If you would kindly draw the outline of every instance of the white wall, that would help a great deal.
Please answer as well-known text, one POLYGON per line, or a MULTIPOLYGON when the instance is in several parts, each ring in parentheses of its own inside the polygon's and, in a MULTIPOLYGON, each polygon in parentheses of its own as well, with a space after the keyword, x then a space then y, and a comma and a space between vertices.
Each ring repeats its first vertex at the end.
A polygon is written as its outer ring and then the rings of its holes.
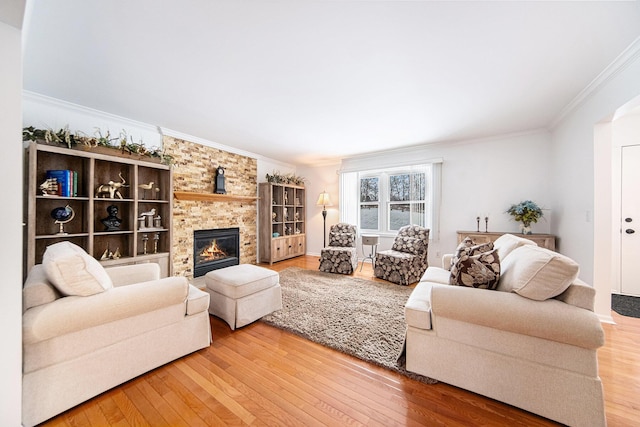
MULTIPOLYGON (((456 230, 476 230, 476 216, 489 214, 489 231, 519 232, 519 225, 505 212, 511 204, 530 199, 549 210, 544 212, 549 217, 532 226, 535 233, 549 233, 556 207, 549 195, 552 184, 548 172, 550 160, 550 136, 545 130, 527 133, 498 136, 486 139, 445 144, 435 144, 365 156, 361 159, 350 159, 349 165, 375 164, 379 168, 390 162, 395 164, 411 162, 417 159, 431 159, 442 158, 442 202, 440 216, 440 239, 432 242, 429 248, 429 262, 433 265, 441 265, 441 255, 452 251, 457 244, 456 230)), ((310 178, 307 203, 315 204, 318 195, 325 187, 331 194, 334 205, 328 212, 327 226, 339 221, 338 208, 338 177, 335 173, 336 166, 300 168, 302 173, 310 178)), ((321 208, 313 215, 313 205, 307 216, 308 226, 308 253, 316 255, 322 246, 322 227, 321 208)), ((379 250, 391 248, 393 238, 381 238, 379 250)), ((358 241, 358 256, 362 257, 361 246, 358 241)), ((480 227, 484 231, 484 219, 480 227)))
POLYGON ((307 254, 319 256, 324 243, 323 238, 323 227, 322 206, 317 206, 316 203, 321 192, 328 191, 332 205, 327 207, 326 227, 328 240, 328 231, 330 226, 339 222, 339 195, 338 174, 339 164, 324 165, 315 167, 299 167, 297 174, 306 178, 306 182, 305 186, 306 192, 306 226, 307 254))
POLYGON ((2 192, 3 197, 2 232, 4 244, 0 246, 0 257, 2 269, 2 286, 0 286, 0 299, 2 306, 0 310, 0 323, 2 327, 2 344, 0 354, 0 426, 18 426, 21 422, 21 390, 22 354, 21 324, 22 302, 22 187, 15 178, 22 176, 21 109, 22 84, 21 31, 0 21, 0 94, 0 138, 2 149, 0 160, 0 168, 5 179, 2 192))
POLYGON ((552 196, 554 204, 561 208, 555 213, 551 231, 561 237, 560 250, 578 262, 581 269, 580 277, 594 286, 597 292, 595 312, 604 320, 610 320, 610 298, 612 274, 612 262, 618 262, 611 258, 612 242, 612 151, 611 127, 596 125, 604 120, 609 122, 616 111, 640 93, 640 41, 637 40, 611 68, 605 71, 591 91, 556 127, 552 133, 552 169, 550 173, 553 178, 552 196))

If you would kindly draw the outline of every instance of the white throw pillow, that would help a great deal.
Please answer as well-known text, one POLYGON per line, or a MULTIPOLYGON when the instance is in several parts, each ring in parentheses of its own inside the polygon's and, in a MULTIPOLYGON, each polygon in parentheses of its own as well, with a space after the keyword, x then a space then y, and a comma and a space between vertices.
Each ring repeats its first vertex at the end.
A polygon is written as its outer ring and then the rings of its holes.
POLYGON ((501 291, 515 292, 524 297, 540 301, 555 297, 564 292, 577 277, 579 270, 578 263, 563 255, 538 246, 526 245, 515 249, 501 262, 501 278, 497 289, 501 291))
POLYGON ((521 246, 528 245, 532 245, 537 246, 537 244, 529 239, 523 238, 508 233, 501 236, 493 242, 493 246, 497 251, 500 260, 505 260, 507 256, 515 249, 521 246))
POLYGON ((64 295, 87 296, 102 292, 113 287, 112 281, 101 264, 87 253, 80 247, 70 242, 61 242, 48 246, 44 254, 42 263, 48 280, 64 295))

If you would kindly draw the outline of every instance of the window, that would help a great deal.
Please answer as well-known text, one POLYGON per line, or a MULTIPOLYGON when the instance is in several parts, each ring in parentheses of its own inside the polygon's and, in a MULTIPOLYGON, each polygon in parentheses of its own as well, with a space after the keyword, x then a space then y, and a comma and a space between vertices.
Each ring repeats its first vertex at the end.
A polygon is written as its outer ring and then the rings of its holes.
POLYGON ((360 177, 360 203, 359 207, 360 217, 360 228, 377 230, 379 227, 379 177, 360 177))
POLYGON ((403 226, 413 224, 431 228, 432 193, 431 188, 431 165, 421 165, 387 170, 376 170, 361 172, 357 172, 359 186, 358 209, 358 228, 364 231, 395 234, 403 226))
POLYGON ((403 226, 413 224, 425 226, 426 220, 425 210, 426 200, 426 177, 424 172, 419 173, 406 173, 389 175, 389 190, 388 229, 396 231, 403 226))

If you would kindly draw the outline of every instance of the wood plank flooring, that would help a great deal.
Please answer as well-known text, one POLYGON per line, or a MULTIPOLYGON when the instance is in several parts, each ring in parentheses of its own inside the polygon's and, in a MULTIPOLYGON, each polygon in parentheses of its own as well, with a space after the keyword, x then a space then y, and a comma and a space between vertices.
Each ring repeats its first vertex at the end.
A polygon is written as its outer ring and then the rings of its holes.
MULTIPOLYGON (((471 425, 546 426, 557 425, 551 421, 476 394, 442 383, 426 385, 258 322, 232 332, 223 321, 210 316, 214 340, 211 346, 154 370, 100 395, 46 422, 43 426, 220 426, 228 425, 285 426, 343 425, 358 426, 467 426, 471 425)), ((607 343, 599 352, 600 372, 604 385, 608 426, 638 426, 640 422, 640 320, 614 314, 616 325, 604 325, 607 343)), ((317 270, 318 257, 305 256, 267 266, 278 271, 291 266, 317 270)), ((356 272, 356 277, 373 279, 371 265, 366 263, 362 273, 356 272)))

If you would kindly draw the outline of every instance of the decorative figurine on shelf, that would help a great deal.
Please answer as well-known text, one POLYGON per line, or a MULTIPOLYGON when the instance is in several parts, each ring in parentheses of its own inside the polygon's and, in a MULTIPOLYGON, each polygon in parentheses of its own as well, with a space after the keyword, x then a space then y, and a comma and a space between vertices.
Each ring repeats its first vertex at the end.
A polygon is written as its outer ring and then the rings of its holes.
POLYGON ((276 212, 272 212, 272 221, 275 222, 277 221, 277 214, 276 212))
POLYGON ((149 211, 141 213, 139 217, 138 218, 139 225, 139 229, 153 228, 153 223, 156 212, 155 208, 153 208, 149 211))
POLYGON ((283 208, 284 216, 284 220, 287 221, 288 219, 288 211, 286 207, 283 208))
POLYGON ((126 181, 120 171, 119 175, 121 182, 116 182, 111 180, 106 184, 102 184, 97 187, 95 196, 96 198, 101 197, 105 198, 108 195, 109 198, 116 198, 123 199, 123 197, 119 190, 124 187, 129 187, 126 185, 126 181))
POLYGON ((286 190, 284 190, 283 199, 284 197, 284 203, 285 205, 288 204, 288 194, 286 190))
POLYGON ((294 217, 295 221, 299 221, 300 217, 300 213, 299 212, 295 212, 294 217))
POLYGON ((158 216, 154 217, 154 228, 162 228, 161 217, 159 214, 158 216))
POLYGON ((115 252, 111 252, 108 246, 107 247, 99 260, 117 259, 121 258, 121 254, 118 247, 115 252))
POLYGON ((118 211, 118 207, 114 205, 109 205, 106 209, 108 216, 100 221, 105 227, 105 231, 119 231, 122 221, 123 220, 117 217, 118 211))
MULTIPOLYGON (((143 194, 142 199, 146 199, 146 194, 147 190, 152 190, 154 182, 152 181, 146 184, 139 184, 141 185, 137 186, 143 190, 143 194)), ((153 192, 152 195, 153 197, 153 192)))
POLYGON ((224 177, 225 172, 223 167, 219 165, 216 171, 215 188, 215 194, 226 194, 225 185, 225 175, 224 177))
POLYGON ((55 220, 54 224, 59 224, 59 230, 58 235, 67 235, 68 233, 64 231, 63 225, 69 222, 75 217, 75 213, 73 209, 68 205, 64 207, 60 207, 54 208, 51 212, 51 217, 55 220))
POLYGON ((297 226, 295 229, 295 234, 300 234, 301 232, 301 231, 297 226))
POLYGON ((57 195, 59 186, 58 188, 57 178, 47 178, 43 183, 39 185, 39 189, 42 191, 42 195, 44 196, 57 195))

